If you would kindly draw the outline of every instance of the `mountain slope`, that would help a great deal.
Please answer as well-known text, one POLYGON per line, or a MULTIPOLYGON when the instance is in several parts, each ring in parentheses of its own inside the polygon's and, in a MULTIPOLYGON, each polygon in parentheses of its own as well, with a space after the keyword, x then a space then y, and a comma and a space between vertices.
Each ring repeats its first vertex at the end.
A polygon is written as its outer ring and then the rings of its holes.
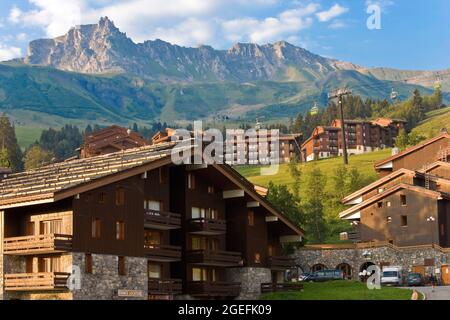
POLYGON ((450 107, 446 107, 448 108, 433 111, 427 114, 427 119, 420 123, 417 127, 413 129, 413 132, 425 137, 430 138, 435 136, 439 133, 442 128, 447 128, 450 132, 450 107))

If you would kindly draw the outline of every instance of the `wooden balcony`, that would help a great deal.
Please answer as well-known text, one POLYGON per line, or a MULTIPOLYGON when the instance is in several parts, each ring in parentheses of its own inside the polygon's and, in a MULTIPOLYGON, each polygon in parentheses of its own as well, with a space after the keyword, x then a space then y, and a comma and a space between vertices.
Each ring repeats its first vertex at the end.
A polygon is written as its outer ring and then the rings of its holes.
POLYGON ((47 254, 67 252, 72 250, 72 235, 50 234, 46 234, 44 235, 40 235, 8 238, 4 239, 4 245, 3 250, 5 255, 28 255, 47 254))
POLYGON ((163 262, 173 262, 181 260, 181 246, 161 245, 145 245, 144 248, 145 255, 150 261, 163 262))
POLYGON ((148 294, 151 295, 174 295, 181 294, 182 292, 182 283, 181 279, 149 279, 148 284, 148 294))
POLYGON ((197 219, 192 219, 188 221, 188 230, 190 233, 202 235, 218 235, 226 233, 226 222, 227 221, 223 220, 204 218, 195 218, 197 219))
POLYGON ((168 212, 153 210, 145 210, 144 215, 144 226, 147 228, 161 230, 170 230, 177 229, 181 227, 181 215, 176 213, 168 212))
POLYGON ((237 267, 242 266, 243 262, 242 258, 241 253, 237 252, 223 251, 199 250, 191 250, 187 252, 187 262, 192 264, 205 266, 228 267, 237 267))
POLYGON ((192 281, 187 283, 187 288, 188 294, 189 294, 195 297, 201 297, 205 298, 210 297, 235 297, 239 295, 241 288, 240 283, 228 282, 222 282, 200 281, 192 281))
POLYGON ((5 291, 42 291, 63 290, 67 290, 67 281, 71 273, 53 272, 48 273, 30 273, 12 274, 8 274, 4 275, 4 287, 5 291))
POLYGON ((284 256, 273 256, 268 258, 268 262, 269 266, 272 270, 277 270, 282 271, 290 269, 295 267, 296 265, 295 260, 292 258, 284 256))
POLYGON ((299 283, 289 282, 285 282, 287 283, 262 283, 261 286, 261 293, 281 292, 294 291, 302 291, 304 287, 303 284, 299 283))

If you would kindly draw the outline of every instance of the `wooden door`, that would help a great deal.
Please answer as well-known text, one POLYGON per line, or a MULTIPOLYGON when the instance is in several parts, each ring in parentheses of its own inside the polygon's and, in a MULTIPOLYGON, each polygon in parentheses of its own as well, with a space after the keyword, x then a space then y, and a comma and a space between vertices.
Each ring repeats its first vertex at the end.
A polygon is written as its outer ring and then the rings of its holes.
POLYGON ((40 224, 40 233, 41 235, 50 234, 61 234, 62 232, 62 220, 50 220, 48 221, 41 221, 40 224))
POLYGON ((425 277, 425 266, 413 266, 412 269, 412 273, 418 273, 425 277))
POLYGON ((446 265, 442 265, 444 266, 441 266, 441 270, 442 284, 445 285, 450 285, 450 266, 446 265))

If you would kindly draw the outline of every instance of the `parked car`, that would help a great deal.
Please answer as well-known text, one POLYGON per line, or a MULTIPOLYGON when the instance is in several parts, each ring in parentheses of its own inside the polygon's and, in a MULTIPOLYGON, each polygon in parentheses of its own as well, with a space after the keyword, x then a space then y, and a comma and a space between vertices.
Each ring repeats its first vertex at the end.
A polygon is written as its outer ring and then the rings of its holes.
POLYGON ((425 280, 422 274, 418 273, 410 273, 407 278, 407 285, 410 286, 424 286, 425 284, 425 280))
POLYGON ((298 281, 304 281, 309 278, 311 277, 311 273, 302 273, 302 274, 298 276, 298 281))
POLYGON ((306 279, 302 281, 313 282, 322 282, 338 280, 343 280, 344 276, 343 275, 343 271, 339 270, 322 270, 314 273, 310 275, 311 276, 306 279))
POLYGON ((387 285, 402 286, 403 284, 402 271, 402 267, 391 266, 389 267, 384 267, 382 271, 381 281, 381 285, 387 285))

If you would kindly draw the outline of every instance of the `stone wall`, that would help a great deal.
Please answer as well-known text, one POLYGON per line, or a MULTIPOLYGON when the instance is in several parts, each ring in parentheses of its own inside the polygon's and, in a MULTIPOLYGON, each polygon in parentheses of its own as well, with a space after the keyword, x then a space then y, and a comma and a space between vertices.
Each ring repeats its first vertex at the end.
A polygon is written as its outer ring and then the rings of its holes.
POLYGON ((126 275, 121 277, 118 273, 118 256, 92 254, 93 266, 93 274, 85 274, 85 254, 81 253, 73 253, 73 266, 79 268, 81 283, 81 289, 74 288, 72 291, 74 300, 100 300, 123 299, 137 299, 146 300, 148 296, 147 258, 126 257, 126 275), (142 297, 136 298, 124 298, 118 297, 117 293, 119 289, 132 290, 138 290, 142 292, 142 297))
POLYGON ((258 299, 261 293, 261 283, 269 283, 272 281, 271 276, 271 270, 266 268, 256 268, 249 267, 245 268, 231 268, 226 270, 226 277, 227 281, 236 282, 241 282, 241 292, 239 297, 236 298, 239 300, 247 300, 258 299))
POLYGON ((443 265, 448 265, 450 261, 450 254, 442 251, 436 248, 426 247, 428 248, 403 248, 399 249, 388 246, 382 247, 350 249, 300 249, 295 252, 294 256, 298 265, 302 268, 304 272, 309 272, 314 265, 321 264, 325 265, 329 269, 334 269, 340 264, 345 263, 351 266, 353 279, 357 280, 362 265, 366 263, 372 263, 379 266, 386 265, 397 266, 401 266, 404 272, 411 272, 414 266, 425 266, 425 260, 432 259, 434 262, 434 267, 430 265, 425 268, 426 273, 430 274, 435 268, 439 268, 443 265))

